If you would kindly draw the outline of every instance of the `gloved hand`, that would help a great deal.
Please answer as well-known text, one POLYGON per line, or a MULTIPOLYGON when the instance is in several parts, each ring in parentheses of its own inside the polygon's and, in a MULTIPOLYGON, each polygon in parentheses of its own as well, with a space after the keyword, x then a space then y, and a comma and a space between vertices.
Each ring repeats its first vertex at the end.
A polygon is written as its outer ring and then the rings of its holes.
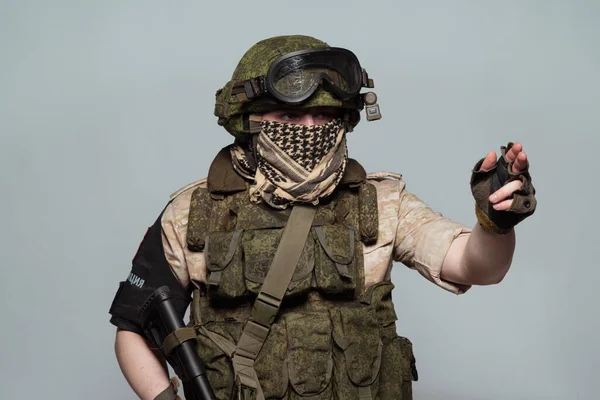
POLYGON ((489 152, 487 156, 479 161, 473 169, 471 179, 471 189, 476 202, 476 215, 480 224, 486 230, 500 234, 509 233, 515 225, 534 213, 536 206, 535 189, 532 184, 529 172, 529 164, 526 153, 522 151, 522 146, 519 142, 515 144, 511 142, 506 146, 501 147, 501 157, 496 161, 496 152, 489 152))

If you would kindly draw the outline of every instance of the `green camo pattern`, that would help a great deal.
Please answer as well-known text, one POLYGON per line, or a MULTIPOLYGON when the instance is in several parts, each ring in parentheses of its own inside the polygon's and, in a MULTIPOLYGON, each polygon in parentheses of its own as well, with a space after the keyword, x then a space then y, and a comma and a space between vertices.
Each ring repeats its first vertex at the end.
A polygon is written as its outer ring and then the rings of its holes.
MULTIPOLYGON (((265 278, 281 237, 286 222, 291 210, 274 210, 265 205, 256 205, 249 202, 247 192, 226 196, 223 200, 209 200, 211 213, 207 214, 204 205, 192 199, 190 214, 192 222, 201 216, 209 216, 209 220, 201 219, 209 228, 207 233, 200 229, 197 223, 188 226, 188 236, 205 235, 205 257, 208 275, 208 295, 214 298, 239 298, 258 293, 265 278)), ((319 208, 313 226, 286 294, 290 296, 299 295, 315 289, 323 293, 353 299, 362 294, 364 278, 363 257, 360 232, 359 198, 361 191, 356 188, 336 191, 329 203, 319 208)))
MULTIPOLYGON (((366 391, 372 400, 412 400, 412 388, 414 361, 411 342, 406 338, 397 335, 394 322, 383 325, 381 321, 390 321, 386 310, 394 310, 390 295, 394 285, 389 282, 382 282, 373 286, 358 301, 344 302, 333 302, 328 306, 303 309, 299 308, 282 309, 279 316, 273 324, 263 347, 255 361, 255 369, 266 399, 360 400, 366 391)), ((227 349, 211 340, 204 332, 214 333, 229 342, 229 348, 233 348, 241 333, 243 322, 235 317, 227 317, 214 320, 205 313, 203 321, 191 320, 199 332, 197 350, 206 367, 208 378, 219 399, 230 399, 237 391, 234 381, 234 375, 227 349)), ((256 400, 255 393, 250 392, 243 400, 256 400)), ((220 308, 227 306, 222 302, 220 308)))
MULTIPOLYGON (((363 290, 364 270, 361 237, 361 223, 373 224, 374 214, 361 211, 360 205, 372 202, 372 193, 359 187, 338 188, 329 202, 320 205, 309 236, 281 309, 255 362, 255 369, 266 399, 305 400, 412 399, 412 381, 417 377, 411 341, 396 334, 395 323, 397 319, 391 295, 393 283, 384 281, 363 290)), ((197 350, 206 368, 208 378, 219 400, 237 398, 238 391, 231 361, 231 353, 251 312, 253 300, 265 277, 289 214, 289 210, 275 210, 249 202, 247 193, 235 193, 220 200, 204 197, 211 203, 209 221, 202 221, 209 226, 204 250, 208 271, 207 291, 200 285, 194 290, 191 313, 191 323, 198 332, 197 350)), ((243 389, 241 399, 256 400, 256 392, 243 389)), ((200 209, 208 206, 193 201, 192 206, 200 209)), ((200 212, 192 209, 191 214, 200 212)))
POLYGON ((210 195, 208 189, 203 187, 195 189, 192 195, 190 209, 194 211, 189 214, 188 223, 187 237, 186 239, 188 248, 193 251, 203 251, 205 244, 205 240, 209 227, 211 211, 211 206, 210 195))
MULTIPOLYGON (((281 104, 269 97, 264 97, 253 101, 241 102, 231 93, 233 86, 239 82, 266 74, 272 62, 282 55, 299 50, 322 47, 329 47, 327 43, 309 36, 297 35, 279 36, 263 40, 252 46, 243 56, 239 62, 229 82, 217 92, 214 114, 219 118, 219 124, 224 126, 232 135, 239 137, 249 133, 244 126, 244 118, 249 114, 271 111, 281 108, 281 104)), ((362 109, 362 102, 358 98, 347 102, 342 101, 324 89, 320 88, 305 102, 297 106, 303 108, 322 106, 340 107, 350 109, 362 109)), ((359 121, 355 121, 354 126, 359 121)))

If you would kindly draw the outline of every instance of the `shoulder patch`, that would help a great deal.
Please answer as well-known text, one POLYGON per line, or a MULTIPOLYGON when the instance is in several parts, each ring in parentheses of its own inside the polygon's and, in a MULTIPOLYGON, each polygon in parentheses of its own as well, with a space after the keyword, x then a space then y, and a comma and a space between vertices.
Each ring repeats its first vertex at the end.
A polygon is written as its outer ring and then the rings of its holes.
POLYGON ((207 180, 207 178, 205 178, 191 183, 181 188, 170 195, 171 200, 178 196, 184 192, 190 189, 195 188, 203 184, 206 184, 207 180))
POLYGON ((381 181, 387 179, 402 180, 402 174, 395 173, 391 172, 374 172, 376 173, 371 173, 367 174, 367 178, 368 180, 372 180, 381 181))

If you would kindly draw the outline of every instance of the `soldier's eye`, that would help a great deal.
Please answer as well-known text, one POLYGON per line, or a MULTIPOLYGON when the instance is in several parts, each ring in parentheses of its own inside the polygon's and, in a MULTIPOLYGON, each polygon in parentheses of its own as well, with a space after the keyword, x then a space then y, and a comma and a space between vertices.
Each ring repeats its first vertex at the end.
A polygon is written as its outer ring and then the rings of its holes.
POLYGON ((288 121, 293 121, 299 119, 299 117, 298 113, 290 112, 286 112, 281 115, 281 117, 282 119, 288 121))

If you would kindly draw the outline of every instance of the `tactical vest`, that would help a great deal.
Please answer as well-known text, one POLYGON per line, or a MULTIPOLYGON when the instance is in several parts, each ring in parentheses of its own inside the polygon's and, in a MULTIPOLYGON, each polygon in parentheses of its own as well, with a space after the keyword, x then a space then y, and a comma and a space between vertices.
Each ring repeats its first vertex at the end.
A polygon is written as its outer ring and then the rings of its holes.
MULTIPOLYGON (((411 381, 417 379, 411 341, 397 335, 395 327, 396 316, 391 298, 392 282, 380 282, 364 290, 364 261, 362 243, 376 242, 378 222, 376 189, 366 181, 366 172, 355 160, 349 160, 344 177, 333 194, 319 204, 312 226, 278 314, 254 363, 254 369, 265 399, 412 399, 411 381)), ((206 367, 208 377, 218 399, 260 399, 256 392, 243 387, 232 366, 232 360, 243 329, 252 311, 253 303, 267 274, 291 210, 276 210, 264 204, 257 205, 249 202, 248 183, 233 171, 228 148, 224 148, 210 167, 207 188, 197 188, 192 195, 186 243, 191 251, 204 251, 207 269, 207 283, 195 282, 190 318, 197 333, 197 350, 206 367)))

